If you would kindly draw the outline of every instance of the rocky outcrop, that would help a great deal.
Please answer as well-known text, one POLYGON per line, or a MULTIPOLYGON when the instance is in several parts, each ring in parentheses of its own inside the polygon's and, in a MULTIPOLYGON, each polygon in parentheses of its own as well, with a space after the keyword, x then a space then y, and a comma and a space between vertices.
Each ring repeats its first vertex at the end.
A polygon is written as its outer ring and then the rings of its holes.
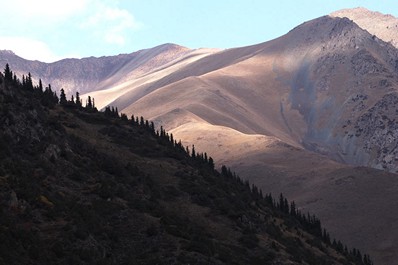
POLYGON ((394 92, 386 95, 372 107, 363 114, 353 123, 348 124, 346 125, 352 129, 346 131, 347 136, 346 137, 348 144, 355 142, 361 146, 361 151, 366 153, 369 161, 362 161, 369 166, 394 172, 398 172, 398 125, 396 121, 398 118, 398 112, 396 108, 398 101, 398 93, 394 92))

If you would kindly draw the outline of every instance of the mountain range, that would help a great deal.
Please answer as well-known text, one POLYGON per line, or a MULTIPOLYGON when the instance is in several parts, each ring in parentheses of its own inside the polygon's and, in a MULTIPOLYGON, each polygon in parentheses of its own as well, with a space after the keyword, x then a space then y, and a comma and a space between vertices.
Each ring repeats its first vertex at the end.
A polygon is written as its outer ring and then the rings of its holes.
POLYGON ((301 205, 302 209, 316 213, 332 233, 350 245, 354 245, 371 254, 377 264, 397 264, 398 256, 394 250, 398 248, 398 208, 394 206, 398 199, 397 186, 398 157, 397 112, 395 106, 398 101, 398 80, 397 19, 392 16, 357 8, 344 10, 303 23, 277 39, 255 45, 225 50, 211 49, 190 49, 173 44, 167 44, 129 54, 99 58, 65 59, 51 64, 25 60, 9 51, 0 51, 0 64, 9 63, 19 76, 28 72, 55 88, 64 88, 69 97, 79 90, 84 100, 89 95, 95 99, 95 104, 99 110, 111 104, 127 115, 143 116, 154 122, 157 128, 163 127, 187 146, 195 145, 196 150, 205 151, 215 158, 218 166, 225 164, 262 189, 277 194, 281 192, 301 205))

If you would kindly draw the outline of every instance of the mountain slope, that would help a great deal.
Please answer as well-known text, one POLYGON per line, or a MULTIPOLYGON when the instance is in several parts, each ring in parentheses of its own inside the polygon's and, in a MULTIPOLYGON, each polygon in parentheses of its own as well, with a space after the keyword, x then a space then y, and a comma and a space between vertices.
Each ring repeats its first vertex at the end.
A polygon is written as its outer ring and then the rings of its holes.
POLYGON ((124 95, 113 103, 121 108, 124 113, 145 114, 169 130, 188 145, 195 143, 199 150, 208 150, 219 161, 225 162, 243 175, 263 188, 286 192, 306 207, 325 217, 329 228, 339 232, 343 225, 341 216, 353 220, 351 227, 355 233, 345 233, 339 234, 344 240, 361 245, 383 264, 397 260, 392 251, 397 234, 390 229, 397 221, 397 212, 391 211, 394 207, 379 208, 379 201, 396 202, 395 189, 384 192, 383 188, 373 191, 380 181, 388 186, 397 181, 395 175, 372 170, 364 170, 334 163, 329 158, 351 164, 374 167, 396 172, 398 164, 394 159, 397 149, 394 139, 396 113, 394 109, 397 81, 396 68, 397 52, 395 48, 372 36, 347 19, 324 17, 303 24, 281 38, 255 46, 226 50, 197 61, 160 82, 133 90, 152 91, 141 98, 131 100, 131 105, 123 109, 130 95, 124 95), (391 224, 385 228, 372 229, 376 219, 370 220, 367 216, 379 216, 391 224), (339 179, 350 179, 358 189, 342 190, 339 179), (258 177, 260 172, 274 171, 274 178, 258 177), (335 202, 336 193, 345 201, 346 208, 335 202), (378 240, 370 241, 361 239, 376 232, 378 240), (375 194, 371 203, 365 204, 369 193, 375 194), (307 177, 308 168, 312 170, 312 179, 307 177), (214 63, 223 67, 219 69, 213 68, 214 63), (319 157, 308 150, 323 154, 319 157), (325 210, 324 205, 331 205, 331 209, 325 210), (366 178, 353 177, 362 175, 366 178), (298 179, 305 180, 302 184, 298 179))
POLYGON ((224 168, 221 174, 214 170, 212 163, 198 154, 190 156, 163 131, 158 136, 145 121, 137 122, 119 117, 117 113, 98 113, 94 108, 84 108, 72 102, 65 102, 58 106, 53 93, 49 99, 46 93, 14 82, 10 79, 4 80, 0 73, 0 196, 1 200, 0 221, 0 264, 354 264, 371 264, 367 256, 363 257, 356 249, 348 253, 340 241, 332 243, 326 232, 322 232, 319 219, 302 215, 281 196, 279 206, 267 195, 265 199, 256 187, 251 188, 224 168))
POLYGON ((361 7, 356 8, 340 10, 332 13, 331 16, 336 17, 346 17, 352 20, 362 28, 366 30, 371 34, 375 35, 379 38, 386 42, 389 42, 396 47, 398 47, 398 19, 391 15, 378 12, 371 11, 361 7))
MULTIPOLYGON (((189 50, 166 46, 166 55, 169 49, 178 51, 161 64, 142 64, 149 66, 142 71, 137 71, 135 57, 123 66, 111 70, 112 74, 104 73, 104 78, 87 85, 88 90, 79 90, 95 98, 96 106, 100 108, 110 104, 127 114, 142 115, 154 121, 158 128, 162 126, 179 138, 188 146, 195 144, 196 150, 209 152, 220 164, 224 163, 263 189, 285 194, 324 219, 327 227, 346 242, 359 247, 370 253, 380 264, 394 264, 398 259, 394 250, 398 248, 398 229, 394 228, 398 220, 398 208, 394 206, 398 199, 396 173, 398 168, 397 157, 396 113, 395 109, 397 86, 397 51, 393 46, 370 34, 348 19, 326 16, 302 24, 287 34, 272 41, 251 46, 221 51, 207 50, 189 50), (356 166, 371 167, 384 170, 385 172, 356 166)), ((93 59, 101 66, 106 58, 93 59)))

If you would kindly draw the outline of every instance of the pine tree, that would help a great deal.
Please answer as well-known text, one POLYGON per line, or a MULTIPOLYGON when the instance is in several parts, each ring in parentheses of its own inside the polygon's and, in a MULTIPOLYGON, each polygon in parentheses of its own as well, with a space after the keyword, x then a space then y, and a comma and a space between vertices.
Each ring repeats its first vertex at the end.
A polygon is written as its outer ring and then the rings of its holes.
POLYGON ((209 166, 212 167, 210 168, 214 170, 215 164, 214 166, 214 161, 212 157, 209 157, 209 166))
POLYGON ((290 207, 290 215, 295 216, 296 216, 296 206, 294 201, 292 201, 290 207))
POLYGON ((32 90, 33 90, 33 83, 31 74, 29 71, 28 76, 26 81, 26 85, 27 89, 32 90))
POLYGON ((79 92, 76 92, 76 97, 75 102, 76 100, 76 106, 77 104, 80 108, 82 105, 79 92))
POLYGON ((7 81, 12 81, 13 77, 12 71, 11 71, 8 63, 7 63, 4 70, 4 79, 7 81))
POLYGON ((86 108, 91 109, 93 105, 92 104, 91 96, 88 96, 88 98, 86 104, 86 108))
POLYGON ((192 158, 195 158, 196 156, 195 147, 196 146, 192 145, 192 153, 191 154, 192 158))
POLYGON ((42 81, 40 78, 39 80, 39 84, 38 88, 42 93, 43 89, 42 81))
POLYGON ((65 105, 67 102, 67 101, 64 89, 62 88, 61 87, 60 94, 60 100, 59 100, 61 105, 65 105))

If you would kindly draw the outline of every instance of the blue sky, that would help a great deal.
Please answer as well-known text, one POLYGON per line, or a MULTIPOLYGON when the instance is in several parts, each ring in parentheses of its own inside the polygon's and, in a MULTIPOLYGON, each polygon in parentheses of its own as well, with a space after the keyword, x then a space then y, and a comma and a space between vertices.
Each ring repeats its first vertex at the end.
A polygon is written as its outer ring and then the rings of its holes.
POLYGON ((273 39, 286 33, 299 24, 340 9, 362 6, 371 10, 393 15, 398 17, 398 0, 277 0, 273 1, 263 0, 0 0, 0 49, 8 49, 25 58, 49 62, 68 57, 80 57, 111 55, 126 53, 156 46, 165 43, 174 43, 191 48, 209 47, 214 48, 229 48, 250 45, 273 39))

